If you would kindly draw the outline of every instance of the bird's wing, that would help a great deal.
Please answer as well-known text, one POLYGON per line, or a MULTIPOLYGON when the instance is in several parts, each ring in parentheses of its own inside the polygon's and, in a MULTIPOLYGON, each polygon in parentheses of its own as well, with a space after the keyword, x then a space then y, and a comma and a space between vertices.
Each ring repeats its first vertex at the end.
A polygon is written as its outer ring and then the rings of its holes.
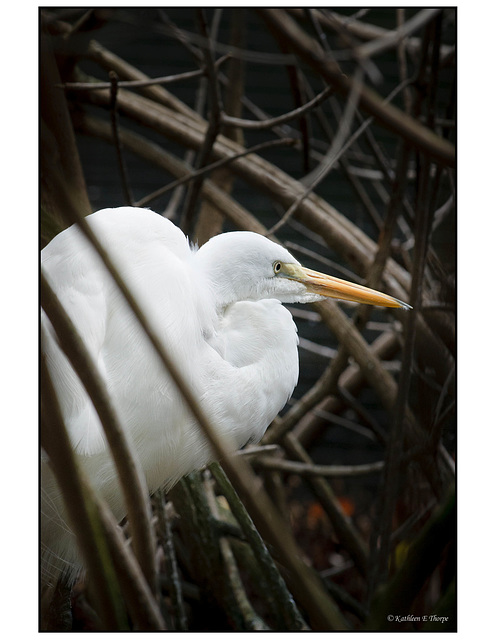
MULTIPOLYGON (((60 236, 43 251, 42 258, 42 269, 49 283, 83 339, 93 362, 97 364, 102 372, 101 348, 104 343, 106 330, 107 304, 105 293, 106 280, 102 277, 91 250, 84 238, 74 228, 60 236)), ((42 346, 72 444, 75 450, 84 455, 90 455, 104 448, 105 442, 100 423, 95 410, 81 382, 61 348, 50 322, 43 312, 42 317, 42 346)))
MULTIPOLYGON (((133 381, 137 379, 150 386, 156 367, 156 358, 147 359, 149 345, 139 325, 95 251, 77 227, 71 227, 57 236, 42 252, 42 268, 56 294, 78 330, 114 401, 114 408, 123 422, 127 422, 131 407, 136 408, 139 393, 133 381)), ((176 335, 189 309, 181 303, 181 288, 187 289, 187 262, 191 253, 184 235, 173 224, 150 211, 127 208, 101 210, 87 219, 94 231, 156 327, 166 325, 165 333, 176 335)), ((43 315, 42 322, 47 330, 43 346, 72 444, 76 452, 84 456, 93 455, 106 449, 106 442, 98 416, 82 384, 61 349, 48 320, 43 315)), ((156 388, 163 398, 164 385, 157 379, 156 388)))

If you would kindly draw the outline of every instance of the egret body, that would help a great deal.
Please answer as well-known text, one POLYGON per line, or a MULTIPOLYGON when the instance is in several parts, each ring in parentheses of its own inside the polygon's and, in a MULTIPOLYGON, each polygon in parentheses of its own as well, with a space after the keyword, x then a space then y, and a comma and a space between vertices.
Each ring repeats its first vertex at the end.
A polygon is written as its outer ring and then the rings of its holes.
MULTIPOLYGON (((190 246, 184 234, 171 222, 148 210, 127 207, 102 210, 86 218, 196 395, 209 418, 233 451, 251 442, 257 442, 290 397, 298 379, 297 331, 290 313, 281 303, 310 303, 326 296, 390 307, 408 307, 395 298, 303 268, 288 251, 260 235, 249 232, 231 232, 214 237, 198 250, 190 246)), ((104 381, 121 425, 125 429, 143 468, 150 493, 162 486, 169 488, 186 474, 207 464, 213 458, 208 443, 188 410, 136 318, 92 246, 76 225, 57 235, 42 252, 42 270, 85 343, 104 381)), ((99 418, 83 386, 60 347, 50 322, 42 313, 43 337, 42 347, 75 455, 100 496, 108 502, 118 520, 126 514, 112 459, 99 418)), ((42 570, 45 581, 55 580, 63 570, 73 577, 79 568, 76 540, 65 519, 61 494, 45 456, 42 465, 42 570)))

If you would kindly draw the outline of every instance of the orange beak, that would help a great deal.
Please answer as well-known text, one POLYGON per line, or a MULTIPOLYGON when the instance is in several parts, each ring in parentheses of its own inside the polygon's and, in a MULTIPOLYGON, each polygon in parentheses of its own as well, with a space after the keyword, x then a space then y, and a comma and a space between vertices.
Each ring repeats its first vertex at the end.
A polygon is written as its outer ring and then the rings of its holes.
POLYGON ((393 297, 375 290, 331 276, 305 268, 299 265, 284 263, 281 267, 279 274, 280 276, 295 280, 305 285, 310 292, 318 294, 322 296, 339 299, 347 301, 393 308, 411 309, 412 307, 406 303, 393 297))

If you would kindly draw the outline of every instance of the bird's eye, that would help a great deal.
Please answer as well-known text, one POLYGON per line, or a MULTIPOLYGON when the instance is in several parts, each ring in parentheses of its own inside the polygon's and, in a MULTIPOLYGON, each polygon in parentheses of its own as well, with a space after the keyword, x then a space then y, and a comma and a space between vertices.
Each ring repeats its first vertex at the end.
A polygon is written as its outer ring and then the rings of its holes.
POLYGON ((276 261, 276 262, 273 263, 273 269, 275 274, 279 273, 281 269, 281 265, 282 266, 281 262, 276 261))

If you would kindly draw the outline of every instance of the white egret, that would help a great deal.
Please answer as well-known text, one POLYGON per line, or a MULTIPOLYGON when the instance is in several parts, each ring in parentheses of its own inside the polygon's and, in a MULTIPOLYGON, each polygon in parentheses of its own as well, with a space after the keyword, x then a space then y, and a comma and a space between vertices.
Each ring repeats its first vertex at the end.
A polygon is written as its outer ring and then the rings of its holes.
MULTIPOLYGON (((185 376, 217 429, 235 449, 260 440, 268 426, 290 397, 298 379, 297 332, 290 313, 281 303, 312 302, 325 296, 389 307, 409 307, 393 297, 304 268, 284 248, 252 232, 234 232, 217 235, 198 250, 190 246, 182 232, 170 222, 152 211, 128 207, 102 210, 86 218, 185 376)), ((81 335, 106 384, 118 416, 138 455, 151 493, 160 486, 171 487, 179 478, 211 461, 210 449, 198 425, 194 422, 143 331, 96 252, 76 225, 57 235, 42 252, 42 271, 81 335)), ((47 338, 43 347, 74 452, 98 493, 107 500, 119 520, 126 514, 116 475, 100 421, 85 390, 60 347, 48 319, 43 315, 47 338)), ((55 580, 63 569, 74 576, 78 566, 77 544, 65 520, 61 495, 46 459, 42 465, 42 570, 45 581, 55 580)))

